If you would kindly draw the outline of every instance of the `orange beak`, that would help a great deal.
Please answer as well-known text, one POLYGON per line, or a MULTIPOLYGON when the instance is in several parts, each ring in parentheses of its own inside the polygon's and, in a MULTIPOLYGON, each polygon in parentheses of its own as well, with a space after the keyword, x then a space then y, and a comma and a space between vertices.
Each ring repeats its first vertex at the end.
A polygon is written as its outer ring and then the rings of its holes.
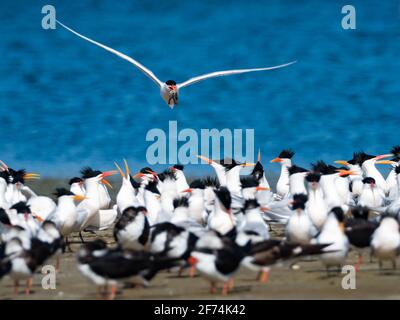
POLYGON ((76 201, 84 201, 82 200, 87 199, 87 197, 80 195, 76 195, 72 198, 76 201))
POLYGON ((258 191, 266 191, 271 189, 269 188, 263 187, 257 186, 256 189, 258 191))
POLYGON ((374 158, 376 160, 384 159, 385 158, 391 157, 394 155, 390 154, 382 154, 384 155, 379 155, 374 158))
POLYGON ((0 159, 0 165, 1 163, 0 169, 1 167, 2 171, 7 171, 8 172, 9 171, 9 167, 2 161, 0 159))
POLYGON ((140 172, 136 174, 132 177, 135 179, 140 178, 146 175, 140 172))
POLYGON ((343 160, 338 160, 334 161, 334 163, 342 165, 348 166, 349 164, 347 161, 343 160))
POLYGON ((200 155, 196 155, 196 156, 206 162, 211 165, 213 162, 214 161, 204 156, 200 155))
POLYGON ((27 173, 24 175, 24 179, 27 180, 31 180, 38 179, 40 178, 40 174, 32 173, 27 173))
MULTIPOLYGON (((41 222, 45 221, 44 220, 43 218, 33 213, 32 212, 32 216, 36 219, 41 222)), ((26 218, 27 220, 27 215, 26 218)))
POLYGON ((356 175, 358 174, 354 172, 349 170, 344 170, 340 169, 336 171, 339 172, 339 176, 342 176, 340 177, 347 175, 356 175))
POLYGON ((148 173, 152 175, 153 175, 154 178, 158 178, 158 177, 157 173, 149 170, 147 170, 148 173))
POLYGON ((243 167, 251 167, 257 165, 254 163, 244 163, 240 165, 243 167))
POLYGON ((190 188, 184 190, 181 192, 186 192, 191 193, 193 190, 190 188))
POLYGON ((102 178, 106 178, 110 176, 114 175, 118 173, 116 170, 112 170, 110 171, 106 171, 102 173, 102 178))
POLYGON ((277 157, 273 159, 269 162, 274 163, 278 163, 282 162, 282 159, 278 157, 277 157))
POLYGON ((116 162, 114 162, 115 166, 117 167, 118 171, 122 178, 126 177, 125 176, 123 172, 116 162))
POLYGON ((103 179, 102 178, 101 183, 107 186, 112 189, 113 188, 109 181, 105 180, 107 179, 103 179))
POLYGON ((395 161, 387 160, 380 160, 376 161, 376 164, 391 164, 389 165, 393 164, 397 164, 396 163, 395 161))

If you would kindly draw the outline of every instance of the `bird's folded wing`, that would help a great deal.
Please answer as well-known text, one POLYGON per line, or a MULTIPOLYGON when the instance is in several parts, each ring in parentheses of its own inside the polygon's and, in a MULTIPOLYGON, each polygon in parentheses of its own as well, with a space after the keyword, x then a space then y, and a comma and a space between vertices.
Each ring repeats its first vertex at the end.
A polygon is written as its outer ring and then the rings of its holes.
POLYGON ((90 42, 112 53, 133 64, 134 65, 152 80, 160 87, 164 84, 154 75, 152 71, 151 71, 145 67, 140 63, 132 58, 107 46, 100 43, 80 34, 62 23, 60 21, 56 20, 56 22, 64 28, 81 38, 90 42))
POLYGON ((230 70, 222 71, 218 71, 198 76, 190 79, 177 85, 179 89, 207 79, 216 77, 227 76, 237 74, 252 72, 260 71, 264 71, 282 68, 288 66, 297 62, 298 61, 293 61, 288 63, 280 65, 269 67, 262 68, 244 69, 230 70))

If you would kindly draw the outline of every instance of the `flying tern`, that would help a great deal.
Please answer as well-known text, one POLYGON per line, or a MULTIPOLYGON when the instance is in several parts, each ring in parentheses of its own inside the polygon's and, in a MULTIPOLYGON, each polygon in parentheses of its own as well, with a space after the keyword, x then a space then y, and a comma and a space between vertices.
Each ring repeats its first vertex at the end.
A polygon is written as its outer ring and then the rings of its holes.
POLYGON ((135 66, 154 82, 160 88, 160 94, 163 99, 168 105, 171 108, 178 104, 178 100, 179 90, 182 88, 204 80, 216 77, 227 76, 237 74, 259 71, 264 71, 282 68, 288 66, 297 62, 298 61, 293 61, 284 64, 268 67, 248 69, 238 69, 234 70, 218 71, 194 77, 186 81, 179 83, 173 80, 167 80, 165 83, 155 76, 153 72, 134 59, 120 52, 83 35, 70 28, 57 20, 57 23, 61 26, 79 37, 96 45, 110 52, 131 63, 135 66))

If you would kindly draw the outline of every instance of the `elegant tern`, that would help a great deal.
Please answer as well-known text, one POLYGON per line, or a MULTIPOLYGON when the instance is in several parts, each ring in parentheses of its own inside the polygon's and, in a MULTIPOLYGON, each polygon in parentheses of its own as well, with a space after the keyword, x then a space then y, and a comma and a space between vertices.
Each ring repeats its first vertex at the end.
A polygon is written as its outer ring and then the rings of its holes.
POLYGON ((83 35, 70 28, 57 20, 57 23, 64 28, 81 38, 106 50, 133 64, 148 77, 159 87, 161 96, 171 109, 178 104, 178 95, 180 89, 204 80, 216 77, 227 76, 231 75, 251 72, 272 70, 282 68, 288 66, 297 62, 298 61, 293 61, 283 64, 269 67, 246 69, 239 69, 213 72, 191 78, 183 82, 179 83, 173 80, 167 80, 165 83, 155 76, 153 72, 134 59, 120 52, 83 35))

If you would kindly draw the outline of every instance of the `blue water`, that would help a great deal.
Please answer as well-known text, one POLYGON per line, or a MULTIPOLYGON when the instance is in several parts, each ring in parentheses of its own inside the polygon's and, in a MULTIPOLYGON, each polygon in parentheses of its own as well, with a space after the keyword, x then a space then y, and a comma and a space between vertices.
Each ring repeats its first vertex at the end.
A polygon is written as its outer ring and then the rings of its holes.
MULTIPOLYGON (((150 143, 145 141, 146 133, 152 128, 168 129, 168 120, 178 120, 178 129, 225 128, 255 128, 255 148, 261 147, 265 161, 275 157, 282 148, 293 148, 296 152, 295 161, 306 167, 311 161, 321 158, 330 161, 341 158, 350 158, 353 151, 363 149, 371 154, 387 153, 391 146, 399 143, 400 105, 400 1, 350 1, 357 9, 357 30, 343 30, 341 25, 343 1, 151 1, 50 1, 56 6, 58 19, 84 34, 134 57, 150 68, 163 80, 172 79, 182 81, 192 76, 217 70, 275 65, 298 59, 297 64, 281 70, 209 80, 182 90, 179 107, 172 110, 166 107, 153 83, 127 62, 74 36, 62 28, 46 31, 41 28, 41 8, 47 1, 2 1, 0 13, 0 159, 15 167, 23 166, 46 175, 72 176, 81 166, 89 164, 104 169, 112 168, 114 160, 125 158, 135 167, 146 164, 146 150, 150 143)), ((195 173, 207 166, 189 165, 188 172, 195 173)), ((270 165, 270 170, 279 171, 278 165, 270 165)))

